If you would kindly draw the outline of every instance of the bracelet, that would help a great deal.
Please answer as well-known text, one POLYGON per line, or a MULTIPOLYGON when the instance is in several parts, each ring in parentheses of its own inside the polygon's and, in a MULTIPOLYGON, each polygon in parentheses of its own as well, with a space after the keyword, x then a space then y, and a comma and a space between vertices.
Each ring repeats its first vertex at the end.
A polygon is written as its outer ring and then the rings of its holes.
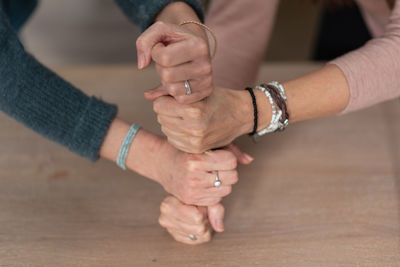
POLYGON ((282 131, 288 126, 289 122, 289 114, 287 110, 287 104, 286 100, 287 100, 284 88, 279 82, 274 81, 267 84, 263 84, 255 87, 254 89, 262 91, 266 96, 271 106, 272 114, 270 124, 265 128, 253 135, 253 140, 256 142, 259 137, 271 132, 282 131))
POLYGON ((254 122, 253 131, 248 135, 252 136, 256 134, 258 126, 258 110, 257 106, 256 99, 253 89, 249 87, 248 87, 244 89, 246 90, 250 93, 252 100, 253 107, 254 113, 254 122))
POLYGON ((126 170, 126 161, 127 157, 131 144, 135 137, 137 133, 141 126, 134 124, 133 123, 129 130, 124 139, 119 151, 116 163, 121 169, 126 170))
POLYGON ((214 41, 214 50, 211 58, 213 59, 215 57, 217 50, 217 48, 218 44, 216 35, 213 30, 204 24, 196 21, 188 20, 190 21, 184 21, 178 25, 181 26, 189 24, 193 24, 197 25, 201 27, 210 33, 214 41))
POLYGON ((282 131, 288 126, 290 117, 288 112, 287 109, 287 100, 284 88, 279 82, 275 81, 274 81, 267 84, 266 87, 275 97, 274 98, 276 102, 276 103, 282 112, 282 117, 280 120, 279 130, 282 131))

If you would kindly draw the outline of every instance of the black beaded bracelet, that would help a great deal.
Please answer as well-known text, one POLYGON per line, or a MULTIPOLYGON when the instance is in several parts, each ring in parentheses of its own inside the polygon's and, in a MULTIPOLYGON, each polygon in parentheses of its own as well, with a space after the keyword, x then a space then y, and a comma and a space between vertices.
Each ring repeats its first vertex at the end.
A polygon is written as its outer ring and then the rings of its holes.
POLYGON ((258 126, 258 111, 257 107, 256 98, 254 93, 253 88, 248 87, 244 89, 246 90, 250 93, 252 100, 254 111, 254 125, 253 130, 249 135, 251 136, 255 134, 256 134, 258 126))

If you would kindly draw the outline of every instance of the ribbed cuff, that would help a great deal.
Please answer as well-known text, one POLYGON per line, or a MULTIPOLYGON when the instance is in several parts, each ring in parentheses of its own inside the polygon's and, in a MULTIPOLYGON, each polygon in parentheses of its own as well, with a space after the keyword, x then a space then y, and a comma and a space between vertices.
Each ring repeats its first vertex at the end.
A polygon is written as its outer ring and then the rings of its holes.
POLYGON ((183 2, 191 6, 198 16, 203 23, 204 21, 204 13, 203 8, 201 4, 198 0, 146 0, 138 1, 120 0, 116 0, 116 1, 127 16, 132 22, 140 27, 143 32, 152 24, 153 24, 158 14, 168 5, 174 2, 183 2))
POLYGON ((75 141, 70 145, 69 149, 78 153, 82 156, 94 161, 98 159, 101 146, 112 121, 115 117, 117 112, 117 107, 113 105, 104 102, 94 97, 91 97, 86 107, 78 119, 78 123, 74 130, 72 138, 75 141))

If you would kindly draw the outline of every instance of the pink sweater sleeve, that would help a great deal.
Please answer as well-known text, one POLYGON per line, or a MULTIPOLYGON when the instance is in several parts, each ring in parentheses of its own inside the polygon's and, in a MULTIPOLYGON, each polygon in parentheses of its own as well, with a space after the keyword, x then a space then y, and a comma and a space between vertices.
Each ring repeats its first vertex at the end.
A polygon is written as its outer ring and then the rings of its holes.
POLYGON ((216 57, 213 62, 214 85, 235 89, 243 89, 248 86, 253 86, 258 73, 272 28, 276 11, 279 0, 254 0, 250 1, 238 0, 216 0, 212 2, 206 20, 207 25, 214 30, 217 36, 220 49, 218 49, 216 57))
POLYGON ((366 107, 400 96, 400 0, 397 0, 389 22, 386 27, 385 32, 382 36, 373 39, 362 47, 332 61, 328 64, 335 64, 342 70, 347 80, 350 91, 350 101, 347 107, 343 112, 345 113, 366 107))

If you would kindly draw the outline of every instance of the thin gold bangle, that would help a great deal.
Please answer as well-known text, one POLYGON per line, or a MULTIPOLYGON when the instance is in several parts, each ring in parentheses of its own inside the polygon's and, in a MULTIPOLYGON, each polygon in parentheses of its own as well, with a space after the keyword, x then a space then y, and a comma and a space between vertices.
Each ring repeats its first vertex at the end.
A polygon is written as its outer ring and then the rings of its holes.
POLYGON ((214 50, 211 58, 213 59, 215 56, 217 51, 218 41, 217 43, 217 38, 215 34, 212 29, 202 23, 195 21, 191 21, 192 20, 188 21, 184 21, 178 25, 181 26, 188 24, 193 24, 197 25, 201 27, 210 33, 212 37, 214 40, 214 50))

